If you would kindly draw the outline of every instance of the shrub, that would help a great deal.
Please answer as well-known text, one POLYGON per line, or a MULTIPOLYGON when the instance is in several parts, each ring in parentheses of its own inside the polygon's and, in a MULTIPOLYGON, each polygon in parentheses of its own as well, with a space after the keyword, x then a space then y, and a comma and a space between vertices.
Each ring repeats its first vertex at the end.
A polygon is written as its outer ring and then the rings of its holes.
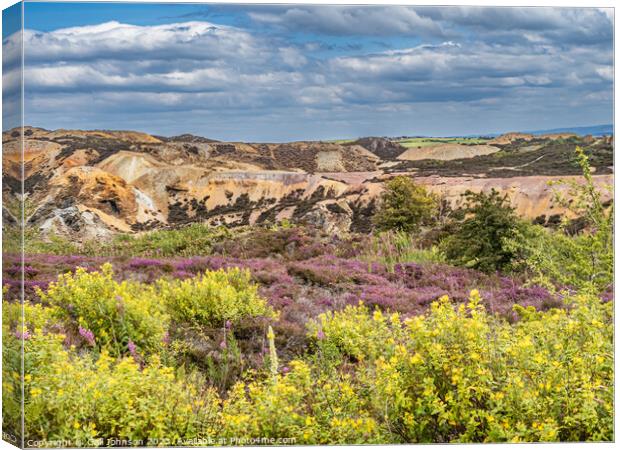
POLYGON ((254 436, 269 438, 294 438, 296 444, 353 444, 386 442, 381 435, 376 421, 365 409, 355 385, 350 375, 338 374, 332 377, 325 373, 319 374, 303 361, 292 361, 289 373, 264 380, 255 381, 248 384, 239 383, 231 390, 229 398, 223 404, 222 419, 225 426, 223 432, 225 437, 254 436))
POLYGON ((124 358, 117 362, 103 352, 97 360, 90 356, 80 357, 62 347, 63 335, 35 334, 26 343, 27 365, 25 379, 25 427, 27 439, 66 440, 72 443, 74 447, 100 445, 175 445, 178 439, 209 437, 217 432, 219 400, 212 390, 201 388, 201 381, 188 376, 186 380, 175 377, 173 369, 161 366, 156 358, 142 370, 132 358, 124 358), (114 443, 108 439, 132 441, 124 444, 114 443))
POLYGON ((345 311, 325 314, 310 325, 309 334, 314 338, 320 353, 332 355, 332 361, 356 361, 357 393, 367 393, 372 417, 379 418, 380 426, 393 435, 388 441, 407 442, 431 442, 572 441, 613 439, 613 335, 612 306, 587 295, 576 296, 572 311, 558 310, 540 313, 531 308, 516 307, 522 319, 513 325, 488 314, 480 305, 478 293, 473 291, 469 306, 452 307, 446 298, 432 306, 430 313, 403 321, 397 314, 386 316, 377 311, 371 314, 364 306, 348 307, 345 311))
POLYGON ((576 153, 584 178, 583 183, 560 181, 559 184, 568 184, 570 190, 565 198, 556 192, 556 200, 584 222, 585 228, 573 237, 569 231, 570 225, 569 221, 564 221, 559 231, 550 231, 538 226, 530 226, 522 229, 509 243, 514 251, 520 254, 519 267, 531 273, 535 281, 550 286, 554 284, 588 290, 595 293, 601 293, 609 289, 613 283, 613 202, 607 208, 603 205, 600 192, 593 183, 589 161, 584 152, 578 146, 576 153))
POLYGON ((249 271, 235 268, 225 270, 207 271, 200 276, 183 280, 172 280, 160 279, 156 284, 157 294, 166 305, 172 318, 179 323, 186 323, 200 327, 224 327, 226 321, 237 321, 241 318, 263 316, 274 316, 273 311, 258 293, 258 286, 251 282, 251 276, 249 271))
POLYGON ((516 252, 514 248, 506 243, 510 239, 514 239, 518 232, 521 223, 509 203, 507 195, 502 196, 493 188, 490 193, 476 193, 468 191, 463 195, 467 204, 458 212, 463 218, 454 228, 454 232, 441 242, 441 248, 445 253, 447 260, 454 264, 488 272, 507 269, 512 263, 516 256, 516 252))
POLYGON ((115 355, 139 352, 152 353, 159 349, 167 327, 168 317, 165 313, 164 305, 158 298, 158 294, 153 286, 127 281, 119 283, 113 279, 113 270, 111 264, 104 264, 99 272, 88 272, 82 268, 77 268, 75 274, 70 273, 59 276, 57 282, 51 283, 46 292, 39 290, 39 295, 42 301, 58 308, 60 317, 65 320, 68 326, 73 326, 73 333, 82 335, 89 345, 95 345, 99 349, 107 349, 115 355), (88 332, 93 332, 92 338, 88 332))
POLYGON ((84 251, 89 254, 98 255, 104 254, 134 256, 189 256, 210 254, 214 244, 226 238, 230 237, 231 233, 226 227, 212 227, 198 222, 178 229, 162 230, 157 230, 137 235, 118 235, 102 249, 94 243, 89 243, 93 248, 85 246, 84 251))
POLYGON ((425 187, 415 184, 411 177, 397 176, 386 182, 384 191, 381 196, 379 207, 373 219, 378 230, 394 230, 408 232, 418 232, 421 226, 431 223, 438 210, 438 201, 436 197, 427 191, 425 187))
POLYGON ((510 242, 520 256, 515 263, 515 269, 524 271, 529 274, 531 282, 539 283, 553 290, 557 286, 569 286, 578 290, 585 289, 595 293, 601 293, 613 286, 613 249, 611 238, 607 243, 601 232, 584 232, 574 236, 567 235, 565 232, 546 229, 538 225, 531 225, 523 228, 510 242))

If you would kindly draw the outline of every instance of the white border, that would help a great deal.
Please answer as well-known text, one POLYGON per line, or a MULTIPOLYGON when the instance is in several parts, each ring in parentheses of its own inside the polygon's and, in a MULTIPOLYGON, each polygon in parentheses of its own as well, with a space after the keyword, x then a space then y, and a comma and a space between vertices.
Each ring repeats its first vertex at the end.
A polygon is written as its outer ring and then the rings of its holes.
MULTIPOLYGON (((107 2, 124 3, 196 3, 211 4, 215 3, 228 4, 332 4, 346 5, 348 4, 367 5, 377 4, 382 5, 439 6, 497 6, 501 7, 518 6, 587 7, 614 8, 617 2, 612 0, 543 0, 539 2, 534 1, 480 0, 447 0, 441 1, 431 0, 413 1, 357 0, 272 0, 268 1, 252 0, 246 0, 236 1, 232 0, 206 1, 195 1, 169 0, 165 1, 139 0, 126 1, 118 0, 112 0, 107 2)), ((548 443, 544 444, 484 444, 484 448, 492 450, 509 445, 517 445, 524 450, 543 445, 552 448, 574 446, 581 448, 612 449, 616 447, 614 443, 548 443)), ((454 448, 454 444, 412 444, 410 445, 387 445, 371 446, 375 448, 390 449, 395 450, 407 447, 418 449, 445 449, 454 448)), ((617 78, 614 69, 614 126, 616 122, 615 106, 619 99, 618 90, 615 89, 617 78)), ((341 449, 346 450, 369 446, 323 446, 323 448, 341 449)), ((614 64, 618 54, 618 35, 614 32, 614 64)), ((16 3, 14 0, 0 0, 0 6, 4 9, 16 3)), ((0 440, 0 450, 17 448, 0 440)), ((619 398, 616 384, 615 395, 615 411, 618 412, 619 398)), ((615 330, 618 325, 618 307, 615 303, 615 330)), ((618 199, 619 186, 615 183, 614 197, 618 199)), ((618 167, 618 155, 614 151, 614 167, 618 167)), ((615 373, 617 377, 619 364, 616 357, 615 364, 615 373)), ((482 444, 458 444, 462 446, 469 447, 478 446, 482 444)), ((615 271, 616 280, 620 271, 616 264, 615 271)), ((615 225, 615 233, 620 229, 617 219, 615 225)), ((61 0, 65 2, 84 2, 79 0, 61 0)), ((277 447, 280 448, 302 448, 301 446, 277 447)), ((1 108, 0 103, 0 129, 2 129, 1 108)), ((615 437, 618 432, 617 419, 615 425, 615 437)), ((616 254, 618 242, 616 240, 615 245, 616 254)), ((34 2, 39 0, 27 0, 34 2)), ((2 54, 0 48, 0 60, 2 54)))

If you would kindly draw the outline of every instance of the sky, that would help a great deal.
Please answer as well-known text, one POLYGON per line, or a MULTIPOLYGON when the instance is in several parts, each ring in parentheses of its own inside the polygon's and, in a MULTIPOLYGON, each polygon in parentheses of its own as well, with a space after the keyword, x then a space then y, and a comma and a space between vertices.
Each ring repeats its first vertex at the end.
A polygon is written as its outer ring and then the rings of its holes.
MULTIPOLYGON (((75 3, 26 2, 24 13, 24 111, 26 124, 47 128, 137 130, 165 136, 190 133, 222 140, 264 142, 350 138, 369 135, 384 136, 422 135, 447 136, 605 124, 613 121, 613 9, 560 8, 353 6, 75 3)), ((18 125, 21 34, 10 26, 11 13, 5 13, 3 31, 4 130, 18 125)))

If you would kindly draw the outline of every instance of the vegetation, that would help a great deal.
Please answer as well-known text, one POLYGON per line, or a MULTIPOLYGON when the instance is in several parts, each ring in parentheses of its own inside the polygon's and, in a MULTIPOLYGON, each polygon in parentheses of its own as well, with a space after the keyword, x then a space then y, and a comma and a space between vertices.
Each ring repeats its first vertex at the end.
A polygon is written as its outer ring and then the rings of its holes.
POLYGON ((3 422, 7 431, 20 430, 23 387, 26 438, 55 446, 302 444, 366 444, 371 443, 609 441, 614 440, 613 305, 613 205, 604 204, 592 180, 587 153, 576 150, 584 180, 556 199, 573 214, 557 229, 548 229, 519 220, 506 198, 497 193, 467 193, 465 205, 432 229, 439 201, 407 177, 398 177, 389 183, 376 219, 380 231, 371 235, 336 236, 314 229, 285 223, 268 228, 214 229, 201 225, 77 245, 59 238, 48 243, 47 254, 6 255, 3 270, 3 422), (22 275, 26 302, 20 305, 22 275), (580 218, 581 228, 574 227, 573 218, 580 218))
POLYGON ((156 285, 156 295, 168 308, 173 318, 179 322, 201 326, 224 326, 228 322, 233 322, 245 317, 268 316, 273 314, 265 300, 260 297, 257 292, 257 286, 251 282, 249 271, 235 268, 227 270, 208 271, 198 278, 192 278, 184 280, 159 280, 156 285))
POLYGON ((69 329, 75 331, 85 339, 89 345, 95 347, 99 350, 106 349, 114 356, 135 353, 136 349, 151 353, 159 346, 167 327, 168 317, 164 309, 164 304, 153 286, 146 286, 133 282, 118 283, 112 279, 112 265, 106 264, 101 267, 101 272, 88 272, 82 268, 77 268, 76 273, 60 275, 57 282, 51 283, 46 291, 38 290, 41 301, 57 308, 60 319, 69 324, 69 329))
POLYGON ((601 200, 601 195, 593 183, 589 161, 582 149, 578 148, 576 152, 583 175, 583 183, 568 181, 558 182, 570 185, 570 189, 567 195, 557 195, 557 201, 564 206, 576 217, 581 218, 584 230, 576 235, 570 233, 570 221, 565 219, 559 230, 548 230, 538 226, 531 226, 522 230, 510 243, 513 249, 519 249, 522 254, 521 269, 531 273, 533 281, 547 285, 571 286, 578 289, 584 289, 598 294, 613 287, 613 203, 606 207, 601 200))
POLYGON ((507 240, 515 238, 519 228, 520 222, 509 202, 508 197, 500 195, 497 191, 493 190, 489 193, 476 193, 469 191, 464 194, 465 204, 458 213, 462 218, 453 228, 453 233, 442 241, 441 246, 448 259, 455 264, 480 270, 484 272, 501 271, 509 267, 517 255, 514 248, 506 244, 507 240))
POLYGON ((408 148, 417 148, 441 145, 446 144, 478 145, 487 143, 489 139, 481 138, 460 137, 448 138, 436 138, 416 137, 414 138, 406 138, 396 141, 401 145, 408 148))
MULTIPOLYGON (((477 290, 471 293, 469 304, 456 307, 443 297, 425 314, 405 319, 397 313, 387 314, 362 306, 350 306, 341 312, 329 312, 308 323, 308 334, 314 343, 310 354, 279 366, 272 331, 267 335, 271 349, 267 367, 232 386, 222 398, 202 376, 163 365, 157 353, 141 361, 132 356, 111 357, 106 346, 99 353, 85 352, 64 345, 65 336, 50 325, 16 334, 9 320, 4 323, 5 366, 15 365, 21 340, 26 345, 25 406, 28 439, 63 440, 73 443, 98 442, 105 446, 115 439, 127 440, 139 445, 181 445, 192 439, 234 438, 244 431, 266 438, 292 437, 297 444, 335 443, 471 442, 613 440, 613 339, 612 305, 587 294, 570 297, 571 310, 556 309, 542 314, 531 308, 515 307, 521 319, 512 325, 484 311, 477 290)), ((5 404, 13 408, 10 397, 20 383, 13 377, 5 377, 5 404)), ((166 342, 161 343, 159 353, 166 353, 166 342)))
MULTIPOLYGON (((231 232, 225 227, 213 227, 200 223, 193 223, 180 228, 167 230, 155 230, 139 234, 117 234, 110 241, 94 240, 88 240, 82 243, 77 243, 60 236, 52 236, 46 239, 42 238, 37 230, 31 227, 25 227, 25 254, 42 254, 73 255, 78 254, 94 256, 134 256, 157 257, 187 256, 201 254, 210 254, 214 245, 225 240, 231 236, 231 232)), ((7 227, 2 231, 5 235, 3 240, 5 252, 16 253, 21 251, 19 245, 20 230, 13 227, 7 227)))
POLYGON ((422 264, 429 263, 442 263, 446 262, 445 255, 435 246, 428 248, 423 248, 412 234, 402 231, 388 231, 378 233, 370 237, 368 241, 364 243, 360 259, 367 261, 372 269, 372 263, 379 263, 385 266, 389 272, 394 272, 397 264, 416 263, 422 264))
POLYGON ((582 175, 582 170, 575 156, 575 147, 580 145, 598 174, 611 174, 613 163, 613 145, 610 141, 602 140, 591 143, 585 138, 575 136, 570 138, 553 140, 535 139, 531 141, 518 140, 509 144, 492 144, 501 150, 492 154, 448 161, 434 160, 404 161, 390 169, 395 172, 415 170, 419 176, 429 176, 434 175, 452 177, 460 177, 464 175, 485 176, 491 178, 507 178, 521 176, 537 176, 546 175, 553 176, 582 175))
POLYGON ((402 176, 397 176, 386 182, 385 190, 382 194, 379 207, 374 217, 374 222, 378 230, 392 230, 410 232, 418 231, 422 225, 428 225, 434 219, 438 209, 438 199, 427 191, 425 187, 416 184, 410 177, 402 176))

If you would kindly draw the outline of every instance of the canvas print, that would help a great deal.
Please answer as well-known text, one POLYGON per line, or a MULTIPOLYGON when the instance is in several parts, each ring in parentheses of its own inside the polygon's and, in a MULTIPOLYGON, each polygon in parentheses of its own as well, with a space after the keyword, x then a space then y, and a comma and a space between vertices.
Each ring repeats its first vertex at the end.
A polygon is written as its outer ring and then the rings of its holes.
POLYGON ((461 443, 609 441, 614 440, 613 265, 613 8, 173 3, 25 2, 3 10, 2 251, 2 439, 22 448, 461 443))

